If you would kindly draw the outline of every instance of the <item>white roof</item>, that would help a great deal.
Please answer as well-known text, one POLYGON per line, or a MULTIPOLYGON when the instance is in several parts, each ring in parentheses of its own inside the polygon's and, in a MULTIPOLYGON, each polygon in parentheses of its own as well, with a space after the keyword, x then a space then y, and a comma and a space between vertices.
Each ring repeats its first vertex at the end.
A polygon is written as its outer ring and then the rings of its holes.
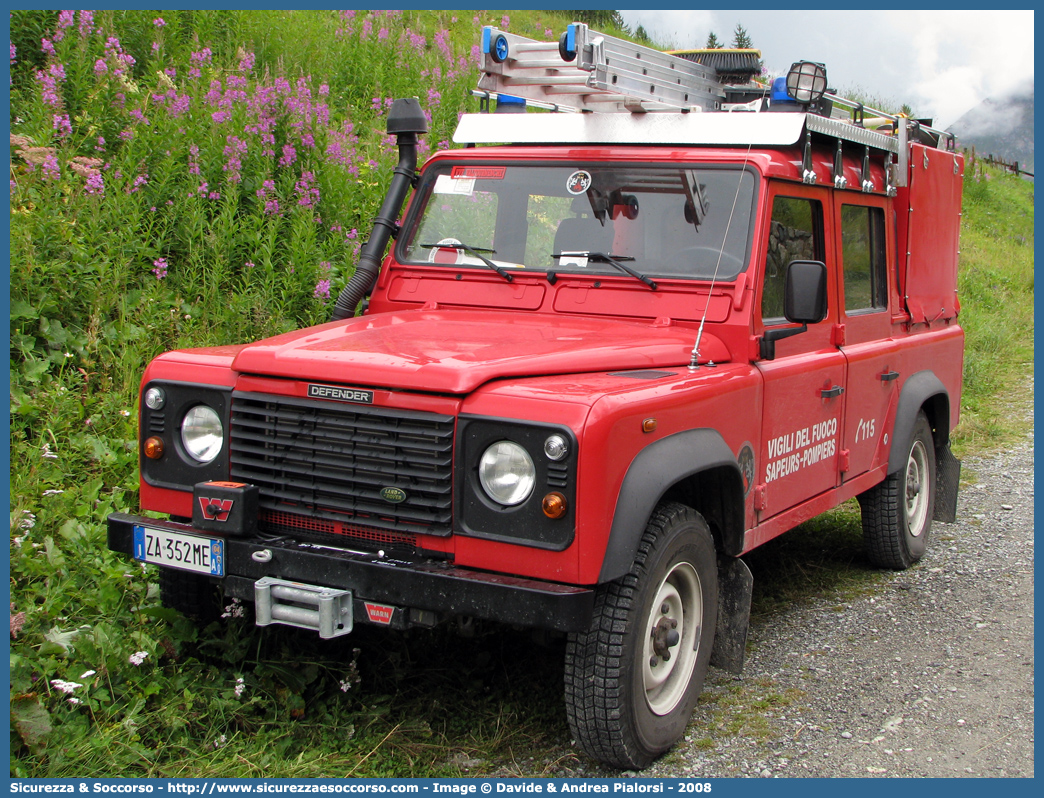
POLYGON ((459 144, 629 144, 782 147, 800 143, 806 129, 895 152, 899 149, 895 138, 848 124, 804 113, 698 112, 683 113, 675 111, 642 113, 503 113, 465 114, 461 119, 452 139, 459 144))

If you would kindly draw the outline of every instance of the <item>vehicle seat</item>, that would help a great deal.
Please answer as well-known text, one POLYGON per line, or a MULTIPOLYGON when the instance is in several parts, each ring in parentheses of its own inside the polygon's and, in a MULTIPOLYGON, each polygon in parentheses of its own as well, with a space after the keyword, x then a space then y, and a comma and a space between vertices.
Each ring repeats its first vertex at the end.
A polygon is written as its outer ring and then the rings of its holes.
MULTIPOLYGON (((592 215, 563 219, 558 226, 554 241, 553 253, 570 252, 600 252, 608 254, 612 251, 614 236, 614 226, 612 220, 607 220, 604 226, 592 215)), ((558 259, 559 264, 568 259, 558 259)))

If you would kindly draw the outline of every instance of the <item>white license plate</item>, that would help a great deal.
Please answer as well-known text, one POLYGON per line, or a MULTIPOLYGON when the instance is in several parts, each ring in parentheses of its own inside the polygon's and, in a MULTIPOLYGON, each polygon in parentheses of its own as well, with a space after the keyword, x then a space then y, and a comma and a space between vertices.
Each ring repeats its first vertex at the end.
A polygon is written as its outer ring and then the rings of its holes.
POLYGON ((225 576, 224 540, 134 525, 133 555, 136 560, 214 576, 225 576))

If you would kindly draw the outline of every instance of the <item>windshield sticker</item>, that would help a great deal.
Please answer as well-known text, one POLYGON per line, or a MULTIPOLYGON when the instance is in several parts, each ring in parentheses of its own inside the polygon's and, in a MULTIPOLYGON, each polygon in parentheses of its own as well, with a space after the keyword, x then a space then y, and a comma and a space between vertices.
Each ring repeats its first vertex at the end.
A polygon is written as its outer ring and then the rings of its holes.
POLYGON ((465 166, 460 165, 452 167, 451 174, 451 178, 470 178, 492 180, 504 180, 506 172, 506 167, 502 166, 465 166))
POLYGON ((592 175, 588 172, 583 170, 579 170, 574 172, 568 177, 566 187, 568 192, 573 195, 580 195, 585 193, 590 187, 592 183, 592 175))
POLYGON ((475 177, 455 177, 441 173, 437 178, 433 189, 433 193, 438 194, 452 194, 468 196, 472 196, 474 193, 475 177))
POLYGON ((561 257, 557 259, 559 266, 574 266, 580 268, 586 268, 588 264, 588 252, 574 252, 570 251, 561 253, 561 257))

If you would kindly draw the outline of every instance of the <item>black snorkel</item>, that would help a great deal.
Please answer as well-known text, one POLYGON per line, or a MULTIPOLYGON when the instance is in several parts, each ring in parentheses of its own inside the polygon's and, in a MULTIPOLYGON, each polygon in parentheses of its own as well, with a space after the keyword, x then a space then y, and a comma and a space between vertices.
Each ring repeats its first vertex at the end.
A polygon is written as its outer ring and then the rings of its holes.
POLYGON ((370 237, 362 246, 356 270, 338 297, 331 314, 331 320, 340 320, 354 316, 358 304, 373 289, 389 239, 397 234, 396 220, 406 197, 412 187, 416 172, 417 160, 417 136, 428 132, 427 122, 416 98, 395 99, 387 119, 387 133, 397 137, 399 157, 390 185, 374 224, 370 237))

